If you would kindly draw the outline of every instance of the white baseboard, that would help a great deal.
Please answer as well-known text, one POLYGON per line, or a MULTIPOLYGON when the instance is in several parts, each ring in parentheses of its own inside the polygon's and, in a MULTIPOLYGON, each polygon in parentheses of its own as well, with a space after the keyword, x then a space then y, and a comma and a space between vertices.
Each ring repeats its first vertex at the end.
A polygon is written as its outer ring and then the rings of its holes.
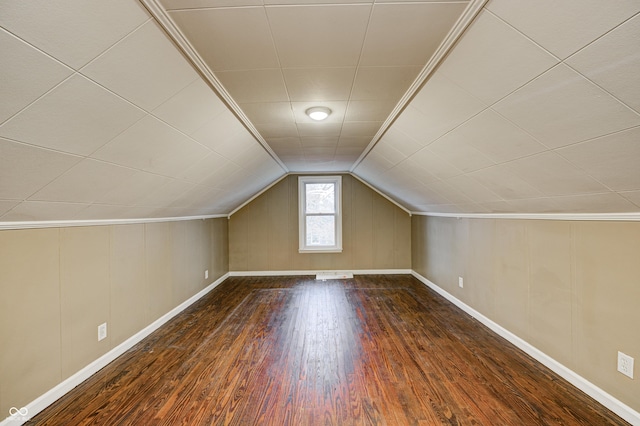
POLYGON ((230 275, 227 273, 205 288, 170 311, 134 335, 82 369, 30 403, 25 407, 12 407, 10 416, 0 422, 0 426, 14 426, 21 425, 77 386, 142 340, 192 304, 208 293, 225 280, 230 275), (26 410, 26 415, 22 415, 19 410, 26 410))
POLYGON ((230 276, 250 277, 251 276, 315 276, 319 273, 325 273, 329 272, 338 274, 347 273, 351 273, 354 275, 388 275, 403 274, 405 275, 413 273, 411 269, 376 269, 374 270, 305 270, 289 271, 291 270, 283 271, 233 271, 229 272, 230 276))
POLYGON ((595 385, 527 342, 485 316, 415 271, 410 273, 427 286, 479 321, 494 332, 507 340, 566 380, 573 385, 634 426, 640 426, 640 413, 617 399, 602 389, 595 385))

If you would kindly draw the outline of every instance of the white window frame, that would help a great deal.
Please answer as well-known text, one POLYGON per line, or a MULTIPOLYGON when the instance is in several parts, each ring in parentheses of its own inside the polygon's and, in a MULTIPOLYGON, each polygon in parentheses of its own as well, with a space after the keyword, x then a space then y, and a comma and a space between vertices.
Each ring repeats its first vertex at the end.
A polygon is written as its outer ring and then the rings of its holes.
MULTIPOLYGON (((342 181, 341 176, 299 176, 298 179, 299 235, 299 253, 338 253, 342 252, 342 206, 341 185, 342 181), (334 184, 335 208, 335 213, 323 214, 329 216, 334 216, 335 220, 335 245, 331 246, 307 246, 306 241, 306 218, 307 214, 306 209, 306 184, 312 184, 323 183, 330 183, 334 184)), ((318 215, 316 212, 311 215, 318 215)))

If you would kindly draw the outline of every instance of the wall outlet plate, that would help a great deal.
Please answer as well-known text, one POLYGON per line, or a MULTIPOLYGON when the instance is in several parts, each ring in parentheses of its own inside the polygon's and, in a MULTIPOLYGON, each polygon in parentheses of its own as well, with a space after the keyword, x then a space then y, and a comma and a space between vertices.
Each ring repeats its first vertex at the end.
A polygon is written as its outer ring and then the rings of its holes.
POLYGON ((464 283, 463 281, 463 277, 459 277, 458 282, 459 287, 462 288, 463 288, 464 283))
POLYGON ((205 270, 204 274, 204 278, 207 279, 208 279, 209 275, 209 271, 207 270, 205 270))
POLYGON ((621 373, 633 379, 634 358, 625 354, 621 352, 618 352, 617 370, 621 373))
POLYGON ((104 323, 98 326, 98 341, 100 341, 106 338, 107 336, 107 323, 104 323))

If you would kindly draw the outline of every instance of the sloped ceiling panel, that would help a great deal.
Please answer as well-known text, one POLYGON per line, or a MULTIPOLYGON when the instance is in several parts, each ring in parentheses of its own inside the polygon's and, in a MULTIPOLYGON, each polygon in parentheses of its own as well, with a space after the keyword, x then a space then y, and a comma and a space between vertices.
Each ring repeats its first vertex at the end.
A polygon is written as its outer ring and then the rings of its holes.
POLYGON ((262 147, 204 82, 139 3, 131 0, 100 2, 80 0, 6 0, 0 4, 0 48, 2 52, 0 120, 0 221, 107 219, 206 215, 227 213, 283 174, 284 170, 262 147))
POLYGON ((280 1, 159 0, 160 20, 165 23, 165 17, 180 35, 188 40, 190 46, 290 171, 299 172, 324 172, 349 170, 421 71, 467 6, 468 1, 428 1, 394 2, 370 0, 348 1, 296 0, 280 1), (333 113, 322 123, 315 122, 305 114, 306 109, 319 105, 330 108, 333 113))
POLYGON ((356 174, 415 211, 453 213, 599 213, 640 211, 640 44, 640 2, 628 2, 612 4, 595 1, 522 2, 491 0, 446 59, 355 170, 356 174))
POLYGON ((325 172, 349 170, 413 211, 453 213, 640 212, 640 44, 640 3, 591 0, 541 1, 490 0, 448 55, 382 135, 378 133, 388 114, 469 1, 315 0, 160 0, 167 14, 182 26, 194 45, 202 38, 201 54, 272 150, 270 154, 201 78, 138 1, 34 0, 5 0, 0 3, 0 164, 0 221, 142 218, 226 214, 285 173, 281 160, 294 172, 325 172), (328 102, 336 115, 321 126, 308 121, 303 109, 317 102, 328 102), (332 47, 315 45, 309 35, 327 33, 332 47))

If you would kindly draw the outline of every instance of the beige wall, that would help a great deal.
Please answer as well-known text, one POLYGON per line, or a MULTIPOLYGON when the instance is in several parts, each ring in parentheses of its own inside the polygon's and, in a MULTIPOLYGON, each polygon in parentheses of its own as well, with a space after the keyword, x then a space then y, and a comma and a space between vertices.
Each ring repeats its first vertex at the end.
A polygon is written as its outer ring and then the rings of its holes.
POLYGON ((342 181, 343 225, 343 253, 298 253, 298 176, 292 175, 285 178, 232 216, 229 223, 230 259, 230 271, 283 271, 292 270, 407 269, 411 268, 411 220, 408 214, 350 175, 343 175, 342 181))
POLYGON ((9 415, 9 407, 22 407, 127 339, 223 275, 228 271, 227 218, 217 219, 123 225, 0 231, 0 420, 9 415), (97 342, 97 326, 105 321, 108 325, 108 338, 97 342), (205 269, 209 269, 209 279, 204 279, 205 269))
POLYGON ((616 371, 617 352, 621 351, 635 358, 637 365, 640 361, 640 222, 606 222, 530 220, 464 219, 412 216, 412 264, 414 270, 456 297, 636 410, 640 412, 640 369, 636 365, 634 381, 616 371), (458 288, 458 276, 464 277, 464 288, 458 288))

